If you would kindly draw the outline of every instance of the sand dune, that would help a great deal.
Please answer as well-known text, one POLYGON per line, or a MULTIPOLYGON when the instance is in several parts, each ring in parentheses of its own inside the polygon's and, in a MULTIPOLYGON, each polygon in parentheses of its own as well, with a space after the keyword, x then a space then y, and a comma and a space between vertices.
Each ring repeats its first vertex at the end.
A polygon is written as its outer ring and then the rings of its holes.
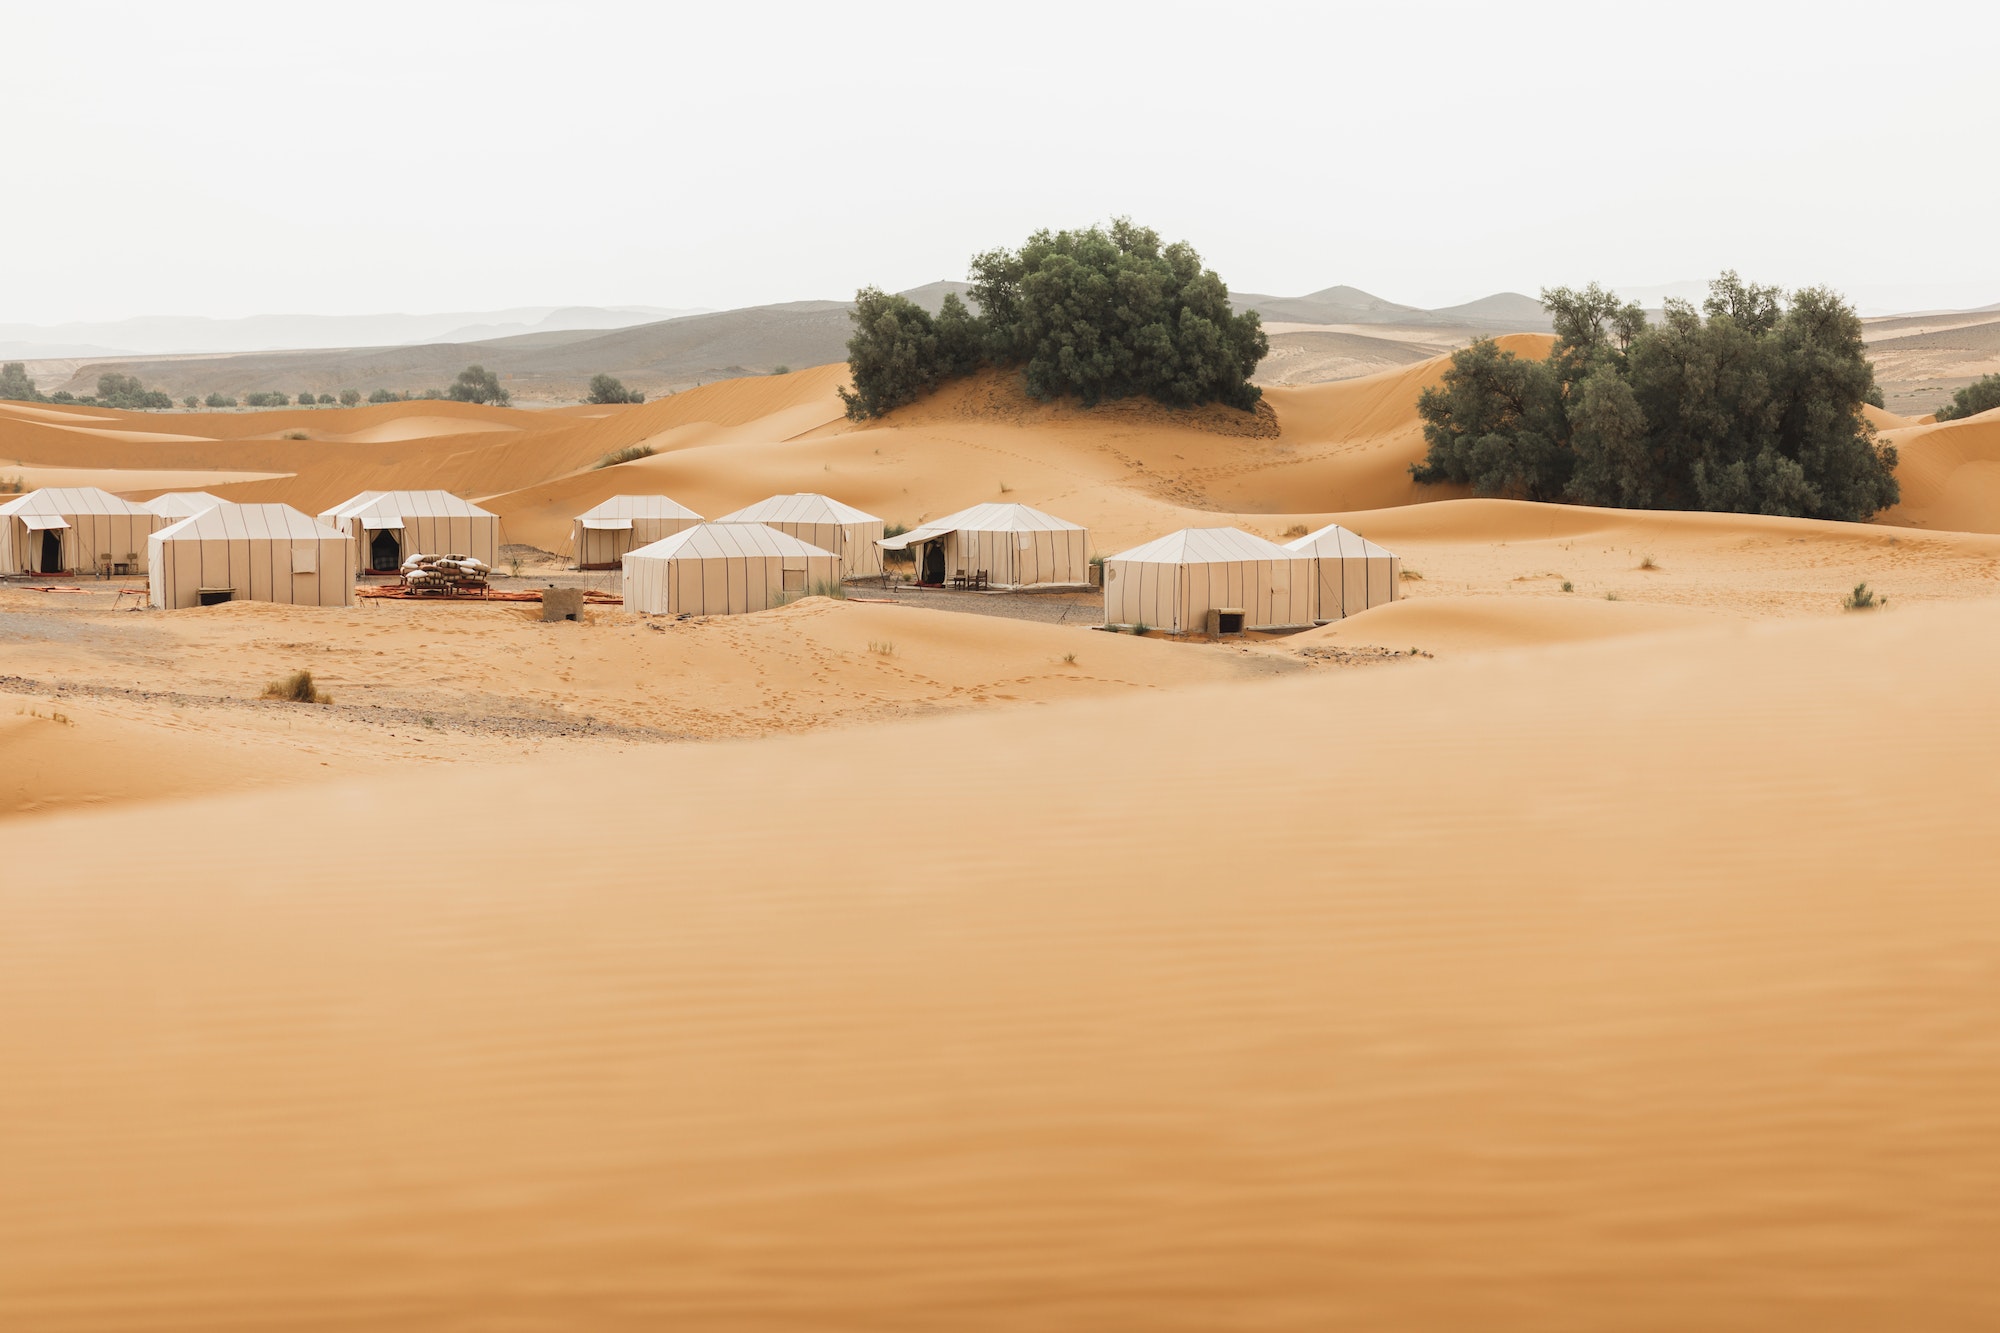
MULTIPOLYGON (((85 1328, 1212 1328, 1977 1328, 1993 1323, 2000 1084, 1990 1039, 1999 714, 1986 704, 2000 609, 1982 604, 1683 634, 1669 653, 1655 636, 775 741, 650 750, 537 770, 531 836, 502 836, 494 820, 410 819, 439 789, 434 776, 34 821, 10 831, 0 967, 0 1323, 52 1333, 85 1328), (218 830, 196 858, 161 854, 195 828, 218 830)), ((501 770, 452 777, 453 801, 524 817, 520 783, 501 770)))
POLYGON ((1411 646, 1433 654, 1572 643, 1708 627, 1719 623, 1718 616, 1684 607, 1570 597, 1426 597, 1389 603, 1277 642, 1272 646, 1291 652, 1320 645, 1375 646, 1401 650, 1411 646))

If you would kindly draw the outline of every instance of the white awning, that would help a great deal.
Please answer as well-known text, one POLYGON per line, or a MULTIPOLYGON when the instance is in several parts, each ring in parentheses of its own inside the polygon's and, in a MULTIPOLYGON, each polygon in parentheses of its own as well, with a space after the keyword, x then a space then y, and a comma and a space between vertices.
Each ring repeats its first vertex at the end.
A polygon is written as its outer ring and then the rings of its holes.
POLYGON ((361 524, 365 530, 402 530, 404 526, 401 515, 373 515, 361 517, 361 524))
POLYGON ((632 520, 623 518, 583 518, 579 520, 585 529, 596 530, 631 530, 633 526, 632 520))
POLYGON ((30 530, 54 530, 67 529, 71 526, 64 518, 55 515, 35 514, 20 515, 25 526, 30 530))
POLYGON ((876 543, 882 550, 902 550, 913 544, 939 539, 957 529, 950 527, 943 528, 920 528, 894 537, 879 539, 876 543))

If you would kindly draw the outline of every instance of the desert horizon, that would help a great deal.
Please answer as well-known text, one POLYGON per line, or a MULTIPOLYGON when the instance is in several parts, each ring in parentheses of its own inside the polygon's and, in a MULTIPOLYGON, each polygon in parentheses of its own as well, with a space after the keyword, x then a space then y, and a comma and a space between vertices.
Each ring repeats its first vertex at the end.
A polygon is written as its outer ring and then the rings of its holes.
POLYGON ((658 10, 624 4, 284 8, 195 4, 14 15, 0 106, 27 144, 0 236, 0 801, 0 1328, 42 1332, 780 1330, 1984 1330, 2000 1322, 2000 1119, 1994 660, 2000 653, 2000 296, 1976 170, 1979 81, 1936 77, 1912 98, 1882 53, 1981 48, 1984 12, 1538 9, 1180 8, 658 10))

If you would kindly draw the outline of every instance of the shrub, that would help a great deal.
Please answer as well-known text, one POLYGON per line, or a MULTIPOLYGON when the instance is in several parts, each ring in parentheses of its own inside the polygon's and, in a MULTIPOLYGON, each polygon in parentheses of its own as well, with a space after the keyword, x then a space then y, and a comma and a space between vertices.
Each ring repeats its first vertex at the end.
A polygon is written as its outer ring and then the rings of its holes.
POLYGON ((495 405, 506 405, 512 396, 499 382, 494 374, 475 364, 462 371, 447 392, 450 399, 455 401, 495 405))
POLYGON ((911 530, 908 526, 900 523, 889 523, 884 526, 884 539, 900 536, 911 530))
POLYGON ((283 432, 281 438, 302 441, 310 438, 306 431, 294 429, 283 432))
POLYGON ((210 392, 204 400, 205 407, 214 408, 234 408, 239 404, 234 396, 225 395, 219 392, 210 392))
POLYGON ((1574 591, 1573 585, 1571 581, 1565 580, 1561 586, 1561 591, 1565 593, 1570 593, 1574 591))
POLYGON ((1866 582, 1860 582, 1843 600, 1844 610, 1855 611, 1874 609, 1878 603, 1878 598, 1874 591, 1870 589, 1866 582))
POLYGON ((143 410, 170 409, 175 405, 171 396, 162 391, 145 389, 142 383, 135 377, 107 371, 99 376, 97 398, 104 406, 125 410, 143 410))
POLYGON ((400 396, 395 392, 381 387, 369 393, 367 400, 370 404, 379 404, 400 401, 400 396))
POLYGON ((189 410, 195 410, 201 406, 201 400, 194 395, 191 394, 184 397, 182 401, 183 407, 189 410))
POLYGON ((1715 281, 1700 313, 1690 303, 1669 299, 1663 324, 1652 328, 1638 308, 1593 285, 1581 293, 1559 287, 1542 292, 1558 337, 1547 361, 1523 360, 1485 340, 1455 353, 1442 382, 1418 399, 1429 454, 1410 470, 1419 483, 1462 483, 1482 494, 1632 508, 1707 510, 1859 521, 1898 501, 1894 448, 1877 446, 1861 408, 1875 382, 1854 310, 1828 289, 1808 287, 1785 299, 1777 289, 1746 284, 1731 271, 1715 281))
POLYGON ((935 319, 913 302, 869 286, 857 293, 848 348, 853 391, 841 391, 852 419, 880 416, 983 364, 1022 368, 1028 392, 1043 400, 1075 395, 1088 407, 1107 400, 1143 395, 1175 408, 1216 401, 1248 410, 1262 395, 1247 379, 1269 348, 1256 312, 1233 313, 1225 285, 1186 242, 1162 247, 1158 233, 1118 218, 1109 229, 1034 233, 1018 252, 998 248, 972 259, 974 313, 954 294, 947 294, 935 319))
MULTIPOLYGON (((1940 422, 1964 418, 2000 407, 2000 373, 1987 375, 1957 391, 1951 402, 1939 408, 1934 416, 1940 422)), ((0 396, 11 396, 1 392, 0 396)))
POLYGON ((656 452, 652 446, 643 444, 628 446, 604 455, 594 467, 600 469, 650 456, 656 452))
POLYGON ((336 401, 335 397, 329 393, 322 393, 317 396, 317 403, 320 405, 334 405, 336 401))
POLYGON ((314 406, 317 400, 315 394, 309 392, 305 392, 297 395, 296 402, 301 406, 309 407, 314 406))
POLYGON ((345 407, 352 407, 358 405, 362 400, 362 396, 357 389, 350 388, 339 391, 339 404, 345 407))
POLYGON ((283 407, 290 403, 289 396, 281 392, 260 391, 245 394, 244 404, 253 408, 283 407))
POLYGON ((49 396, 48 401, 56 403, 74 403, 78 401, 75 395, 66 390, 59 390, 49 396))
POLYGON ((636 404, 644 401, 644 393, 628 390, 616 377, 601 373, 591 377, 587 402, 600 405, 623 404, 636 404))
POLYGON ((310 670, 299 670, 267 683, 263 697, 282 701, 321 704, 331 704, 333 698, 317 689, 310 670))
POLYGON ((0 399, 33 402, 45 401, 44 396, 35 385, 25 370, 25 362, 11 361, 0 365, 0 399))
POLYGON ((773 375, 783 375, 791 373, 791 368, 787 365, 781 364, 772 368, 769 373, 773 375))

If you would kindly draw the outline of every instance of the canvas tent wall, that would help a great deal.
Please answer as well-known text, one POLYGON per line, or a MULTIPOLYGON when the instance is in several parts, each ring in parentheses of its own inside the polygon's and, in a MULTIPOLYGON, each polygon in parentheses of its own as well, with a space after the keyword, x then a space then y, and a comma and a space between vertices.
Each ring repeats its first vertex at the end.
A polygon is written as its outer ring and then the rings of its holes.
POLYGON ((365 492, 318 516, 319 521, 346 534, 355 540, 357 569, 385 574, 399 570, 403 561, 417 554, 459 554, 472 556, 491 566, 498 564, 499 520, 495 515, 447 491, 415 491, 365 492))
POLYGON ((840 557, 762 524, 700 524, 623 556, 623 592, 626 611, 648 614, 734 615, 765 609, 786 597, 808 595, 814 586, 840 582, 840 557))
POLYGON ((572 552, 579 569, 619 568, 623 554, 703 522, 702 516, 663 495, 620 495, 612 497, 573 519, 572 552))
POLYGON ((151 605, 165 610, 202 605, 202 590, 230 592, 226 600, 249 600, 300 605, 353 606, 355 543, 350 537, 284 504, 222 504, 178 521, 150 536, 149 584, 151 605))
POLYGON ((1105 619, 1108 625, 1146 625, 1176 633, 1204 632, 1209 610, 1242 610, 1245 628, 1274 628, 1310 623, 1312 559, 1235 528, 1187 528, 1104 560, 1105 619))
POLYGON ((132 573, 144 572, 149 535, 170 521, 137 504, 119 498, 97 488, 46 488, 18 496, 0 505, 0 575, 95 571, 101 556, 134 566, 132 573))
POLYGON ((1286 544, 1286 549, 1314 558, 1312 620, 1324 624, 1397 599, 1401 567, 1399 556, 1336 524, 1332 524, 1286 544))
POLYGON ((994 586, 1017 587, 1045 584, 1088 584, 1090 541, 1086 528, 1025 505, 986 503, 923 524, 909 532, 877 543, 884 551, 909 549, 916 560, 919 582, 935 582, 963 571, 970 576, 983 571, 994 586))
POLYGON ((823 495, 804 493, 772 497, 712 521, 720 524, 760 523, 839 556, 843 577, 873 576, 882 573, 882 553, 877 543, 884 537, 885 525, 882 519, 823 495))
POLYGON ((141 503, 143 507, 173 522, 225 503, 221 498, 204 491, 170 492, 141 503))

